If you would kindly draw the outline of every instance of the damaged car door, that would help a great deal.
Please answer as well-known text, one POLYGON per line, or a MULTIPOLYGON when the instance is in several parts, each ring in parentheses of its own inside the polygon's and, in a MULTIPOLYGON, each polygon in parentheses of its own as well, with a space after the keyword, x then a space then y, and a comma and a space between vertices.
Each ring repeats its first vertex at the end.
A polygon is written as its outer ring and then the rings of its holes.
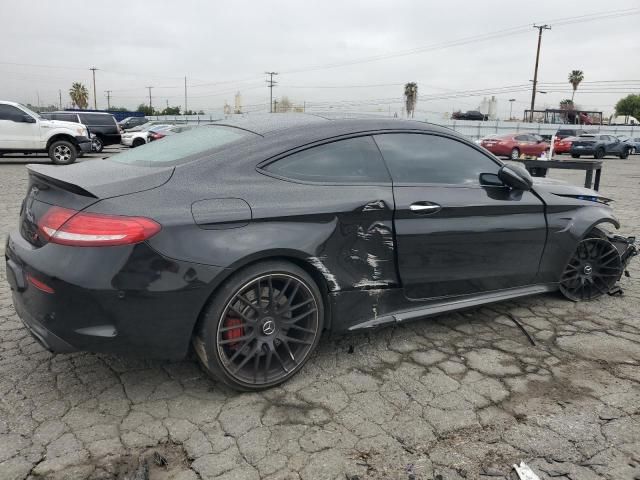
POLYGON ((501 166, 497 161, 474 146, 453 138, 432 134, 406 133, 390 133, 374 136, 392 176, 396 208, 394 220, 399 274, 407 298, 424 299, 446 296, 471 294, 534 284, 546 238, 546 226, 543 202, 531 192, 514 190, 503 185, 496 176, 501 166))

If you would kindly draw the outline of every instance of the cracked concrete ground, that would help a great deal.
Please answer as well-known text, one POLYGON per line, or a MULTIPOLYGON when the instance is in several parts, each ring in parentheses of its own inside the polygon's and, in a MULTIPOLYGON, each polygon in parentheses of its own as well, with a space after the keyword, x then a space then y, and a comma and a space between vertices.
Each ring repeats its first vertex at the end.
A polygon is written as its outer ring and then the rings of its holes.
MULTIPOLYGON (((0 479, 123 478, 122 463, 150 451, 165 451, 170 470, 152 469, 152 478, 201 479, 441 479, 512 478, 511 465, 524 459, 542 479, 640 479, 640 262, 631 265, 631 279, 622 279, 625 296, 575 304, 553 293, 371 332, 341 337, 325 336, 309 364, 288 384, 260 394, 237 394, 208 379, 193 359, 175 363, 118 358, 93 354, 51 355, 31 338, 14 312, 2 262, 0 269, 0 479), (505 315, 508 311, 518 317, 537 341, 535 348, 505 315)), ((606 159, 601 191, 616 200, 615 209, 627 233, 640 233, 639 195, 640 155, 626 160, 606 159)), ((0 164, 0 241, 16 225, 20 202, 27 186, 24 164, 0 164)), ((551 170, 551 176, 580 184, 583 173, 551 170)))

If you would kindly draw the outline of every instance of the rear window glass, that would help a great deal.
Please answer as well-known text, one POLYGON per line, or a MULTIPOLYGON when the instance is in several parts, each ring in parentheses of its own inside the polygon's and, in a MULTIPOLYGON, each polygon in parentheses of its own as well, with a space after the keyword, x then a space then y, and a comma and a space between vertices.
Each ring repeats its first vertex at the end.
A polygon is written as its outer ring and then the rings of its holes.
POLYGON ((170 136, 111 157, 108 159, 116 162, 141 166, 165 166, 176 165, 194 159, 200 154, 223 147, 247 137, 256 135, 247 131, 231 127, 209 125, 196 128, 177 135, 170 136))
POLYGON ((110 115, 102 114, 81 113, 80 118, 83 124, 91 126, 111 126, 115 125, 115 121, 114 117, 110 115))

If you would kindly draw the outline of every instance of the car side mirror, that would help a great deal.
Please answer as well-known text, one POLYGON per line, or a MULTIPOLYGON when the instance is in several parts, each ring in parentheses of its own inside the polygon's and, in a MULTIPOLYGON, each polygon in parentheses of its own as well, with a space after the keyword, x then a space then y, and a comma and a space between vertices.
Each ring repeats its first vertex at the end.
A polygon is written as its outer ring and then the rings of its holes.
POLYGON ((492 173, 481 173, 479 178, 481 186, 486 187, 504 187, 505 185, 501 179, 500 179, 498 174, 492 173))
POLYGON ((528 171, 524 168, 518 165, 505 165, 499 169, 498 175, 499 179, 503 182, 503 184, 517 190, 528 191, 532 188, 533 180, 528 171))
POLYGON ((36 123, 36 120, 31 116, 27 114, 23 114, 21 121, 21 122, 26 123, 36 123))

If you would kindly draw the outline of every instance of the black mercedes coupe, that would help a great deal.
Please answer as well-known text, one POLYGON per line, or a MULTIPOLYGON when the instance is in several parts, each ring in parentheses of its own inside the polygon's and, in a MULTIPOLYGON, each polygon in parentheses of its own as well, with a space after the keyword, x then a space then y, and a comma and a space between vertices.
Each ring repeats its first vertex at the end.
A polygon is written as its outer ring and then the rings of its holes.
POLYGON ((65 166, 29 165, 29 183, 17 230, 9 235, 6 248, 7 275, 17 312, 33 335, 53 352, 90 351, 180 359, 193 347, 205 369, 224 383, 241 390, 256 390, 280 384, 300 370, 318 343, 323 330, 342 331, 365 329, 558 289, 571 300, 591 300, 612 290, 636 250, 632 239, 608 233, 604 227, 620 227, 606 199, 592 190, 542 179, 536 184, 524 169, 506 164, 451 130, 426 123, 389 119, 335 119, 303 114, 274 114, 213 123, 106 159, 65 166))

